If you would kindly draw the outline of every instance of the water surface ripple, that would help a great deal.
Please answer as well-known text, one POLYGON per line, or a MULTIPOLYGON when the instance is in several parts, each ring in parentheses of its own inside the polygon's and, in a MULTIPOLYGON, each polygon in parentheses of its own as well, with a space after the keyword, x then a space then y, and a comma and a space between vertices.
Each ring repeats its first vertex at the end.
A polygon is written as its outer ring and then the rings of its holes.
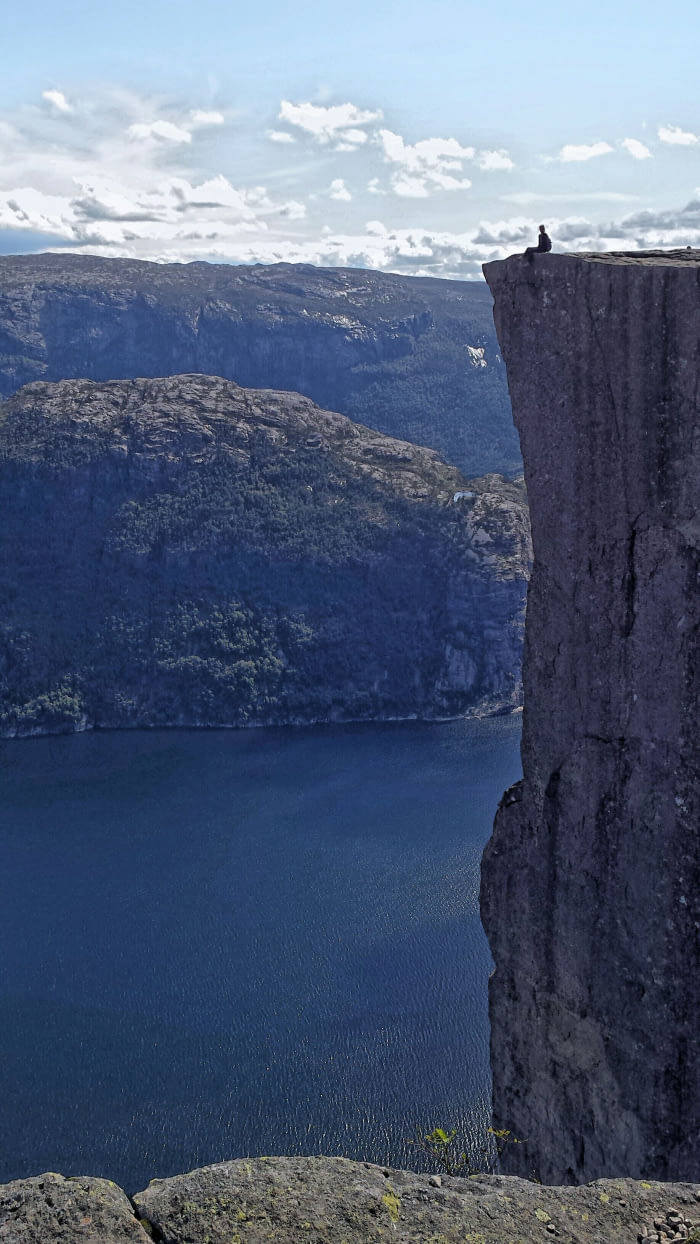
POLYGON ((478 1143, 486 1125, 489 1075, 486 985, 490 962, 477 905, 479 859, 501 792, 519 776, 519 718, 433 724, 394 724, 228 732, 106 733, 0 744, 3 819, 0 879, 0 1181, 49 1170, 111 1177, 133 1193, 153 1178, 239 1155, 323 1152, 399 1165, 416 1161, 406 1142, 417 1126, 455 1125, 478 1143))

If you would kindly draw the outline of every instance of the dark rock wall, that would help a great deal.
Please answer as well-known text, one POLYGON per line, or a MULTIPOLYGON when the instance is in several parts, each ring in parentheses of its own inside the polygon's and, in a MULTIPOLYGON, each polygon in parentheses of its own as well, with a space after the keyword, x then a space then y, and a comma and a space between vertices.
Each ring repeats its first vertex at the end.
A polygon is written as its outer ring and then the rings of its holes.
POLYGON ((485 265, 526 469, 535 558, 528 598, 524 677, 523 782, 504 797, 483 862, 482 912, 496 967, 490 994, 495 1121, 528 1143, 509 1148, 507 1166, 519 1174, 534 1170, 546 1182, 571 1182, 618 1174, 665 1179, 700 1178, 700 866, 699 816, 700 567, 700 255, 685 251, 623 256, 549 255, 529 263, 520 257, 485 265))

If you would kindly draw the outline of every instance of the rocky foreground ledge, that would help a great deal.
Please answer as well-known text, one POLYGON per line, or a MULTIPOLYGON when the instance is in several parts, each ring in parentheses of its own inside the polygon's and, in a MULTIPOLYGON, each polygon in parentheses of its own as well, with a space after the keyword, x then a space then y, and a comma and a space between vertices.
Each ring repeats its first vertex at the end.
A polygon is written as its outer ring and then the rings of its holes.
POLYGON ((0 1244, 78 1244, 147 1244, 151 1239, 167 1244, 300 1244, 371 1244, 388 1239, 397 1244, 532 1244, 553 1239, 568 1244, 627 1244, 634 1241, 700 1241, 700 1185, 654 1183, 624 1179, 602 1180, 580 1187, 544 1187, 516 1177, 501 1176, 449 1177, 399 1171, 340 1158, 260 1158, 225 1162, 165 1180, 156 1180, 130 1200, 117 1185, 105 1179, 46 1174, 0 1186, 0 1244))

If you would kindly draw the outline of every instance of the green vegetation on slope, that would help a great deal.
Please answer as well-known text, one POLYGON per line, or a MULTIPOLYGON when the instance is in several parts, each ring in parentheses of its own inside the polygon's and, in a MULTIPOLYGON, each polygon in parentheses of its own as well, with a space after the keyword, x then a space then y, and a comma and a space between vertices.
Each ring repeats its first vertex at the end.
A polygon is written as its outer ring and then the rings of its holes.
POLYGON ((461 475, 430 451, 388 439, 290 394, 248 391, 215 377, 187 376, 158 380, 95 384, 85 381, 30 385, 0 407, 0 456, 3 482, 0 516, 5 536, 0 554, 0 728, 6 735, 98 725, 227 724, 442 715, 513 706, 519 701, 519 663, 528 539, 523 487, 492 477, 470 486, 475 496, 455 504, 452 493, 467 486, 461 475))

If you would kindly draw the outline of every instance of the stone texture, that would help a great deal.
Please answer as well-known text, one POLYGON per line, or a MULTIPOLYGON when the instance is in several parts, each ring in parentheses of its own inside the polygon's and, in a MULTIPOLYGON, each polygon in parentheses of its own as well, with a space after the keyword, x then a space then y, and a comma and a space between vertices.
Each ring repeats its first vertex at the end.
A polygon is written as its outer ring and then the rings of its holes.
POLYGON ((149 1244, 150 1237, 135 1217, 133 1206, 124 1192, 114 1183, 105 1179, 82 1177, 64 1178, 61 1174, 48 1173, 0 1186, 0 1244, 121 1244, 149 1244))
POLYGON ((700 1221, 700 1209, 693 1186, 636 1184, 631 1181, 603 1181, 588 1188, 546 1188, 518 1178, 501 1176, 443 1177, 436 1188, 429 1175, 388 1169, 338 1158, 262 1158, 224 1163, 163 1181, 155 1181, 133 1199, 139 1215, 153 1224, 156 1236, 171 1244, 298 1244, 368 1244, 390 1240, 397 1244, 530 1244, 552 1238, 567 1244, 628 1244, 644 1226, 653 1233, 653 1222, 675 1209, 694 1224, 700 1221))
POLYGON ((534 1168, 545 1182, 567 1182, 620 1174, 653 1178, 700 1179, 700 845, 698 831, 700 572, 700 253, 684 251, 633 255, 545 255, 528 262, 520 256, 485 265, 525 464, 536 560, 528 597, 524 678, 523 783, 505 794, 483 862, 482 913, 496 966, 490 989, 495 1122, 528 1143, 508 1151, 507 1168, 518 1174, 534 1168))
POLYGON ((627 1244, 641 1238, 652 1244, 674 1238, 700 1241, 700 1187, 691 1185, 639 1183, 630 1180, 602 1181, 578 1188, 546 1187, 508 1176, 440 1177, 395 1170, 338 1158, 297 1158, 279 1157, 234 1160, 154 1182, 130 1201, 111 1181, 48 1174, 0 1186, 0 1244, 147 1244, 149 1238, 167 1244, 365 1244, 390 1240, 395 1244, 538 1244, 551 1238, 566 1244, 627 1244))

